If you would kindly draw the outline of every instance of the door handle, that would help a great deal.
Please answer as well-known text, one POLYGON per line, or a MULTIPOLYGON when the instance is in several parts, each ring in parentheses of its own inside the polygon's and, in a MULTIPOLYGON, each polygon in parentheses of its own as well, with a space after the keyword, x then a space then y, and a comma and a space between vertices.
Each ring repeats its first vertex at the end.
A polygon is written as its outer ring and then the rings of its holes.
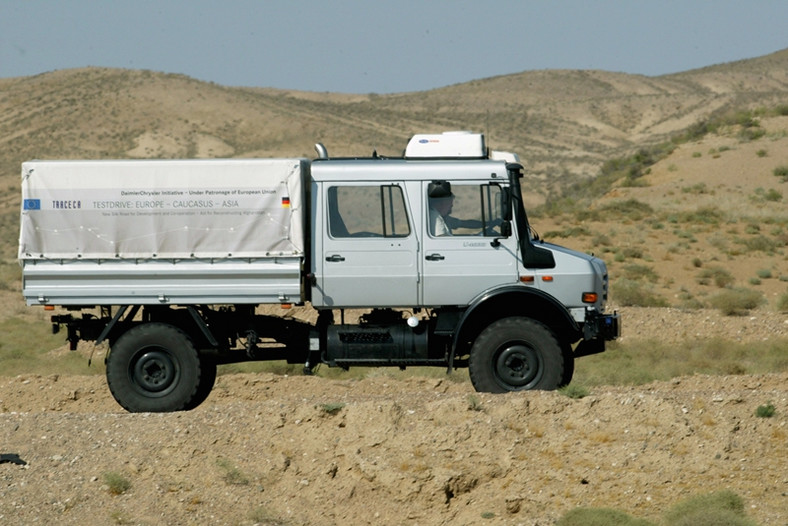
POLYGON ((433 261, 440 261, 445 259, 445 257, 441 255, 436 253, 437 254, 430 254, 425 257, 426 260, 433 261))
POLYGON ((324 259, 329 262, 341 262, 346 260, 343 256, 337 254, 333 254, 335 255, 328 256, 324 259))

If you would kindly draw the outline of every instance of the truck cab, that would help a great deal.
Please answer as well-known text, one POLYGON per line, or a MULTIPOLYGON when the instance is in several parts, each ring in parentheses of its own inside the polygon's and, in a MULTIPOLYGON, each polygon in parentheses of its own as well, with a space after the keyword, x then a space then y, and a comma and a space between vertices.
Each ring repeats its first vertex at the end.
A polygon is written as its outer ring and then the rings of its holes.
POLYGON ((315 212, 311 218, 313 253, 322 255, 311 262, 315 279, 312 291, 312 304, 317 307, 433 307, 470 304, 478 292, 502 285, 516 283, 518 278, 517 236, 512 233, 511 219, 504 219, 503 205, 509 191, 506 165, 502 162, 482 160, 473 163, 450 161, 427 162, 398 159, 313 162, 311 187, 315 212), (501 225, 509 222, 507 236, 501 234, 501 225), (436 224, 444 230, 436 232, 436 224))
MULTIPOLYGON (((325 156, 311 163, 311 225, 310 300, 316 309, 372 308, 380 312, 409 309, 422 317, 409 319, 414 326, 427 325, 420 334, 429 341, 412 343, 428 351, 402 349, 399 354, 374 357, 357 343, 354 349, 328 349, 322 360, 338 365, 386 363, 392 365, 471 364, 471 348, 483 331, 502 319, 512 318, 508 324, 536 323, 555 339, 560 358, 559 373, 549 380, 542 379, 538 353, 523 347, 508 354, 515 359, 501 361, 491 381, 479 381, 483 390, 511 390, 529 386, 557 387, 570 381, 576 356, 604 351, 604 342, 618 336, 618 316, 603 314, 607 297, 608 278, 605 263, 595 257, 533 239, 519 189, 523 169, 513 154, 486 151, 483 135, 464 133, 435 135, 416 135, 410 142, 403 158, 331 159, 325 156)), ((364 341, 364 337, 351 335, 355 329, 345 326, 343 336, 328 341, 364 341)))

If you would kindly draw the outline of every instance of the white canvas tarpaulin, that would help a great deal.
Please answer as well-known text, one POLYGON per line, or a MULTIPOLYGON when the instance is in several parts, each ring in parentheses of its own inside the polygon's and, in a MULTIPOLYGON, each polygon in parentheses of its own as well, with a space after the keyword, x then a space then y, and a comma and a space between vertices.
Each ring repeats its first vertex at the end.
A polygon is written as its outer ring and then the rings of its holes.
POLYGON ((308 165, 306 159, 225 159, 219 160, 71 161, 30 161, 22 165, 22 204, 19 259, 216 258, 294 257, 304 254, 304 209, 303 178, 308 165))

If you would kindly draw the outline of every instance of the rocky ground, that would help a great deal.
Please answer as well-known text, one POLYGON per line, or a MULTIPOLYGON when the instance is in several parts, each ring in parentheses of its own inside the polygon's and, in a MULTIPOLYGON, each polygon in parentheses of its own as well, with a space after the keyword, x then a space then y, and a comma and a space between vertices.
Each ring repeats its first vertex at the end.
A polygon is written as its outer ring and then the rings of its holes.
MULTIPOLYGON (((354 380, 240 374, 220 376, 208 401, 192 412, 169 414, 130 414, 123 412, 110 395, 102 376, 36 376, 0 377, 0 453, 7 462, 0 463, 0 524, 271 524, 296 525, 369 524, 500 524, 549 525, 577 506, 614 507, 643 518, 657 520, 668 507, 689 496, 728 488, 746 499, 749 516, 764 525, 788 525, 788 372, 755 376, 693 376, 635 387, 596 387, 586 398, 574 399, 552 391, 491 395, 474 393, 470 384, 442 378, 395 378, 383 375, 354 380), (770 419, 756 416, 757 408, 771 404, 776 412, 770 419)), ((784 335, 784 314, 727 319, 708 312, 693 312, 697 337, 730 330, 729 338, 758 342, 767 326, 784 335)), ((629 334, 644 337, 666 331, 657 314, 675 318, 664 310, 627 312, 629 334)))

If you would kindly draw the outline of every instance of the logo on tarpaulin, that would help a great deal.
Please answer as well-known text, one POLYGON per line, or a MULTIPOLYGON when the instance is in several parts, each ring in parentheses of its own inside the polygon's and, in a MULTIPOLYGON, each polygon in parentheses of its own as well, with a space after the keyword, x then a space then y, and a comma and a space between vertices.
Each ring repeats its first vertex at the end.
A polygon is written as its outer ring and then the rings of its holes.
POLYGON ((23 210, 41 210, 41 199, 25 199, 23 202, 23 210))

